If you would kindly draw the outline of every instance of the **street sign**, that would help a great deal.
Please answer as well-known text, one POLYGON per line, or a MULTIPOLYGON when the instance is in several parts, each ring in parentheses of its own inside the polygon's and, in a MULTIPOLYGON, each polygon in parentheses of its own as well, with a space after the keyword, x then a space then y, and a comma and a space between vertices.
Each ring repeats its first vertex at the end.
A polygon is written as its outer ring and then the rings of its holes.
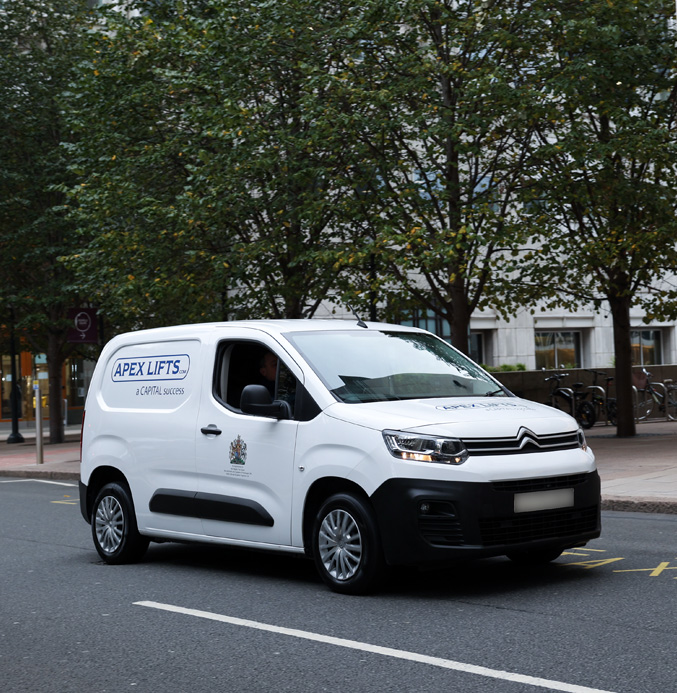
POLYGON ((69 343, 98 343, 96 309, 90 308, 77 308, 69 310, 68 315, 72 325, 68 333, 67 339, 69 343))

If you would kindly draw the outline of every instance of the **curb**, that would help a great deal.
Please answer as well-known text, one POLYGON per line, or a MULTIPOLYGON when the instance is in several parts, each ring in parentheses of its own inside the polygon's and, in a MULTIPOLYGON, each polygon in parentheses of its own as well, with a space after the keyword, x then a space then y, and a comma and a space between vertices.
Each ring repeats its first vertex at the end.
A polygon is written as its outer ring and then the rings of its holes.
POLYGON ((23 479, 36 479, 59 480, 73 480, 78 481, 80 477, 79 472, 75 472, 54 470, 45 470, 5 469, 0 471, 0 477, 9 477, 23 479))
MULTIPOLYGON (((27 433, 23 432, 24 441, 21 443, 7 444, 7 434, 0 435, 0 444, 8 445, 7 449, 18 449, 24 446, 35 446, 36 442, 36 438, 34 433, 27 433)), ((56 445, 66 443, 79 442, 81 437, 80 433, 75 433, 67 432, 64 436, 63 442, 56 445)), ((49 442, 49 436, 48 434, 43 437, 43 445, 55 445, 49 442)))
POLYGON ((667 501, 647 498, 629 499, 623 499, 610 497, 602 499, 601 509, 605 510, 627 512, 634 512, 664 514, 677 514, 677 501, 667 501))

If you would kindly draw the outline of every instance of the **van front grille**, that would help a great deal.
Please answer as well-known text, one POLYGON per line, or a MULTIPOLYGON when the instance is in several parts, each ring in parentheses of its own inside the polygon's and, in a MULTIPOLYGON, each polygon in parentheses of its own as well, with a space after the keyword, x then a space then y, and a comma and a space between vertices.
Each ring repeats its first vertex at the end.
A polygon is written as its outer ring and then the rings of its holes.
POLYGON ((577 431, 565 433, 547 434, 536 434, 526 428, 521 427, 516 436, 495 438, 464 438, 463 443, 471 456, 492 455, 506 455, 566 450, 579 448, 581 444, 577 431))
POLYGON ((482 544, 487 546, 515 544, 533 540, 573 536, 595 531, 597 527, 598 507, 594 506, 582 509, 553 510, 529 513, 522 515, 503 518, 490 518, 480 520, 480 527, 482 544))
POLYGON ((585 483, 589 474, 585 473, 547 478, 519 479, 515 480, 496 482, 492 482, 492 490, 500 492, 517 493, 570 488, 585 483))

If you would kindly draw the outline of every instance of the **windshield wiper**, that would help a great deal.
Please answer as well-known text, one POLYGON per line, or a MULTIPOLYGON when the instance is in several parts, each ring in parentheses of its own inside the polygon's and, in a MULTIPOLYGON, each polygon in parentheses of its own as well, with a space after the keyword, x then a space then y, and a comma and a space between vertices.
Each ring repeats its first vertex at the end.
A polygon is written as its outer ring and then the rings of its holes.
POLYGON ((505 391, 502 389, 499 389, 485 393, 484 397, 490 397, 495 396, 501 394, 505 394, 505 391))

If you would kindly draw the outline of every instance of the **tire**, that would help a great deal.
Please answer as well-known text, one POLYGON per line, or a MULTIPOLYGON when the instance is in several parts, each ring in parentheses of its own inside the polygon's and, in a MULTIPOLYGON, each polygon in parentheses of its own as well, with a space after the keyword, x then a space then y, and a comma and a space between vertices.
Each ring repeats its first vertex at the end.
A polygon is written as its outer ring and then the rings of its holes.
POLYGON ((121 483, 113 482, 104 486, 96 497, 91 514, 91 527, 94 543, 98 553, 107 564, 120 564, 137 562, 145 553, 149 544, 149 540, 139 534, 136 521, 133 503, 128 487, 121 483))
POLYGON ((314 561, 321 578, 333 591, 345 594, 364 594, 373 590, 385 575, 385 564, 380 537, 372 509, 367 502, 352 494, 340 493, 327 498, 317 514, 313 528, 312 543, 314 561))
POLYGON ((608 400, 607 403, 607 410, 606 408, 607 419, 609 423, 615 426, 617 425, 617 405, 615 400, 608 400))
POLYGON ((584 429, 588 429, 595 425, 596 419, 596 413, 594 405, 588 401, 581 401, 577 407, 576 412, 576 419, 584 429))
POLYGON ((507 555, 510 560, 520 565, 529 566, 533 566, 544 565, 553 561, 562 555, 563 549, 559 548, 545 548, 547 549, 530 550, 508 553, 507 555))

